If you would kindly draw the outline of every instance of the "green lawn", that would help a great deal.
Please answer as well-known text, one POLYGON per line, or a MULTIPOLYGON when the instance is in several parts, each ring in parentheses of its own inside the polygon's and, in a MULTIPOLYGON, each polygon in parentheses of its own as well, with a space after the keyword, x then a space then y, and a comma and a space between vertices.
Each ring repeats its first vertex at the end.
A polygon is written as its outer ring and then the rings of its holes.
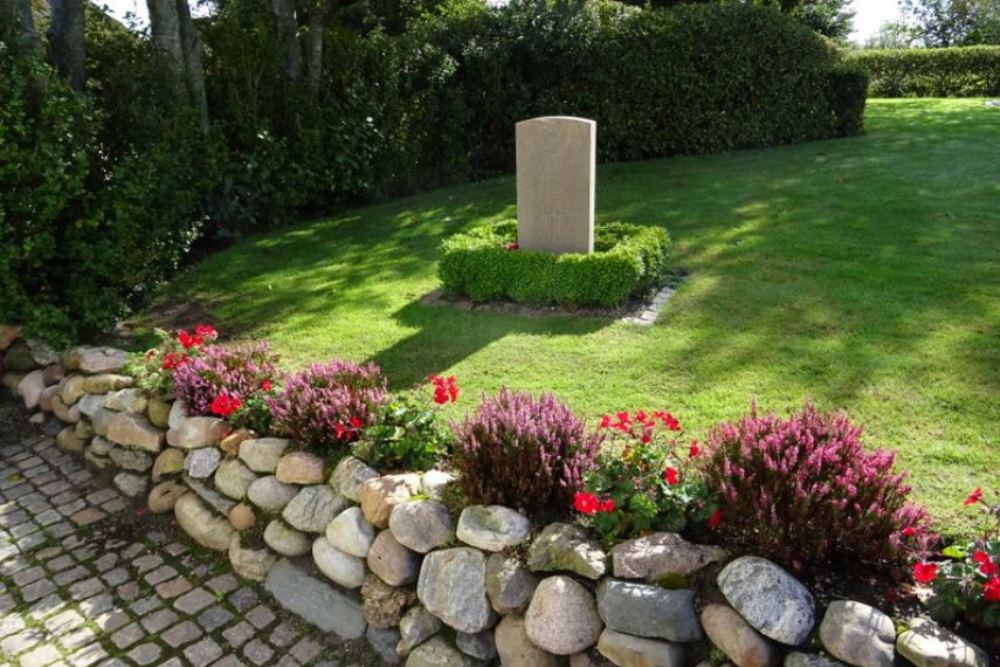
POLYGON ((902 466, 912 471, 917 496, 945 520, 962 520, 961 501, 972 487, 1000 488, 1000 113, 977 100, 877 100, 870 103, 865 137, 714 155, 601 166, 598 173, 597 218, 665 226, 676 241, 676 264, 690 274, 653 327, 641 328, 593 318, 513 316, 422 304, 419 299, 439 285, 434 272, 438 246, 445 237, 481 222, 515 214, 515 186, 512 177, 436 191, 281 230, 215 256, 181 276, 170 289, 167 301, 196 301, 208 309, 221 331, 269 339, 291 367, 336 356, 378 361, 396 389, 408 388, 431 372, 456 374, 465 392, 456 410, 472 409, 481 390, 494 391, 502 384, 534 391, 552 391, 590 418, 617 409, 664 408, 676 413, 695 438, 716 421, 740 416, 755 396, 764 407, 786 412, 810 396, 823 408, 842 408, 867 427, 869 445, 897 449, 902 466))

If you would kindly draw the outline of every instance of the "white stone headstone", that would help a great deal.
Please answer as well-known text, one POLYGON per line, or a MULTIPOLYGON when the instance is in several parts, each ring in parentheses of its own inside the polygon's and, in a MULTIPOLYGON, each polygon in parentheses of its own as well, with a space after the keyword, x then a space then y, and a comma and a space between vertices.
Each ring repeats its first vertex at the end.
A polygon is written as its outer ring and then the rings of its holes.
POLYGON ((516 124, 518 243, 520 248, 558 253, 593 253, 595 191, 596 121, 572 117, 551 116, 526 120, 516 124))

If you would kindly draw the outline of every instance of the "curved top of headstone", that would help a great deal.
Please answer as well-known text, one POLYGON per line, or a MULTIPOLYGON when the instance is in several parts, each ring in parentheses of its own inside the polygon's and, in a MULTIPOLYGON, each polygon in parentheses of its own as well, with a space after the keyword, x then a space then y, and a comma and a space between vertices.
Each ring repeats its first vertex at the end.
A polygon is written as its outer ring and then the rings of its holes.
POLYGON ((517 164, 518 243, 521 249, 560 253, 589 253, 593 251, 596 144, 596 121, 568 116, 545 116, 518 122, 515 127, 517 164))

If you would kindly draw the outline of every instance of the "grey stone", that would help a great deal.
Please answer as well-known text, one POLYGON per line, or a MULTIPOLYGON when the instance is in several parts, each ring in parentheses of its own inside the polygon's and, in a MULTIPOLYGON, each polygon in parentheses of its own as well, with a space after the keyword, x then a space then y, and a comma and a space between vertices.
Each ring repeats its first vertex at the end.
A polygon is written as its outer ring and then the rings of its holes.
POLYGON ((419 553, 425 553, 448 544, 455 538, 454 522, 446 505, 436 500, 423 500, 403 503, 395 506, 390 513, 389 527, 398 542, 408 548, 419 553))
POLYGON ((93 428, 96 434, 103 436, 107 435, 112 421, 117 413, 102 407, 95 411, 91 418, 93 428))
POLYGON ((44 377, 44 373, 41 369, 28 372, 19 382, 17 391, 22 398, 25 408, 30 411, 39 406, 42 393, 45 389, 44 377))
POLYGON ((497 654, 493 629, 488 629, 480 632, 472 634, 459 632, 456 635, 456 645, 463 653, 479 660, 488 661, 493 659, 497 654))
POLYGON ((417 591, 418 598, 430 612, 455 629, 464 632, 475 633, 492 626, 495 621, 495 615, 487 599, 485 591, 485 557, 482 552, 470 548, 460 547, 430 552, 424 558, 419 577, 417 591))
POLYGON ((419 476, 415 474, 398 474, 385 476, 369 480, 363 484, 360 495, 360 503, 366 519, 375 526, 381 528, 387 527, 391 512, 395 506, 408 501, 419 492, 419 476))
POLYGON ((178 431, 183 424, 187 416, 186 411, 181 401, 176 400, 171 404, 168 416, 168 423, 167 425, 169 430, 178 431))
POLYGON ((436 636, 419 646, 410 653, 406 662, 406 667, 475 667, 475 662, 445 641, 442 637, 436 636))
POLYGON ((229 424, 224 420, 213 417, 203 416, 194 416, 185 418, 178 429, 171 429, 167 434, 168 441, 172 446, 184 449, 194 449, 217 446, 221 440, 230 430, 229 424))
POLYGON ((783 662, 784 667, 842 667, 845 664, 826 656, 793 651, 786 655, 783 662))
POLYGON ((356 599, 336 590, 322 581, 301 571, 286 559, 281 559, 270 569, 264 586, 277 600, 283 606, 325 632, 333 632, 344 639, 358 639, 365 635, 366 625, 360 604, 356 599))
POLYGON ((499 551, 520 545, 528 538, 530 531, 530 523, 526 516, 504 506, 495 505, 493 506, 471 506, 464 509, 459 518, 456 534, 459 540, 474 547, 487 551, 499 551))
POLYGON ((298 493, 284 508, 282 512, 282 518, 289 524, 300 531, 315 533, 323 533, 328 525, 347 506, 347 500, 333 491, 329 486, 324 485, 304 486, 298 493))
POLYGON ((311 550, 311 538, 305 534, 289 527, 281 521, 276 519, 268 523, 263 534, 263 539, 268 546, 279 554, 291 557, 304 555, 311 550))
POLYGON ((331 545, 350 555, 361 558, 366 557, 374 539, 374 529, 364 517, 360 507, 354 506, 343 511, 327 526, 325 534, 331 545))
POLYGON ((104 403, 108 398, 107 394, 85 394, 76 404, 80 407, 80 412, 93 419, 95 413, 99 410, 104 407, 104 403))
POLYGON ((119 472, 113 479, 114 485, 125 495, 131 497, 135 497, 141 494, 146 490, 148 483, 146 477, 126 472, 119 472))
POLYGON ((421 477, 421 493, 428 498, 436 500, 441 500, 445 490, 454 480, 454 475, 440 470, 431 470, 425 472, 421 477))
POLYGON ((644 638, 632 636, 609 629, 605 629, 601 634, 597 644, 597 650, 604 656, 620 667, 684 667, 684 649, 680 645, 644 638))
POLYGON ((42 366, 46 366, 60 363, 60 356, 48 343, 36 338, 29 338, 24 340, 30 351, 32 358, 37 365, 42 366))
POLYGON ((406 655, 414 648, 441 630, 442 625, 440 620, 428 611, 421 604, 408 609, 400 620, 399 627, 401 638, 397 649, 401 655, 406 655))
POLYGON ((227 519, 212 512, 195 493, 187 493, 180 497, 176 502, 174 509, 178 523, 185 532, 201 545, 209 549, 220 551, 228 551, 230 539, 234 532, 227 519))
POLYGON ((242 577, 255 581, 264 581, 270 569, 277 561, 277 557, 269 549, 252 549, 242 548, 240 532, 234 532, 230 538, 228 553, 230 563, 235 571, 242 577))
POLYGON ((312 454, 305 452, 292 452, 281 457, 275 471, 275 475, 279 481, 285 483, 305 485, 320 484, 324 482, 324 464, 323 460, 312 454))
POLYGON ((670 590, 652 585, 613 579, 603 579, 597 587, 597 603, 600 616, 607 626, 613 630, 635 636, 664 639, 673 642, 687 642, 699 640, 702 635, 695 609, 695 594, 693 590, 670 590))
POLYGON ((214 477, 215 488, 225 495, 236 500, 241 500, 247 497, 248 489, 257 477, 247 466, 237 459, 225 459, 219 464, 214 477))
POLYGON ((896 638, 895 627, 891 619, 877 609, 859 602, 838 600, 830 603, 819 628, 819 637, 824 647, 832 656, 857 667, 891 667, 894 659, 894 646, 896 638))
POLYGON ((606 555, 597 542, 588 538, 585 529, 575 525, 562 523, 554 523, 545 527, 529 548, 528 567, 535 572, 548 572, 567 571, 595 580, 603 576, 606 570, 606 555))
POLYGON ((393 665, 400 663, 401 657, 397 650, 400 639, 400 632, 395 628, 379 628, 369 625, 366 631, 366 638, 371 646, 379 655, 386 664, 393 665))
POLYGON ((86 393, 84 387, 85 377, 78 375, 71 375, 64 378, 59 384, 59 397, 63 404, 68 407, 78 402, 86 393))
POLYGON ((108 393, 105 398, 104 405, 108 409, 121 412, 133 412, 142 413, 146 408, 147 404, 147 400, 138 388, 126 388, 108 393))
POLYGON ((386 583, 391 586, 402 586, 413 583, 417 580, 420 571, 421 555, 399 544, 389 529, 380 532, 375 538, 368 552, 366 559, 369 569, 386 583))
POLYGON ((709 604, 702 610, 701 619, 703 630, 714 645, 739 667, 776 667, 780 662, 780 652, 776 645, 756 631, 734 609, 722 604, 709 604))
POLYGON ((529 637, 536 646, 556 655, 569 655, 583 651, 596 644, 603 627, 594 599, 590 592, 575 580, 565 576, 558 575, 543 579, 537 587, 525 616, 526 630, 529 637))
POLYGON ((338 463, 329 481, 330 485, 339 493, 354 502, 360 502, 360 495, 364 483, 379 476, 376 471, 360 460, 352 456, 347 456, 338 463))
POLYGON ((173 510, 178 499, 189 491, 186 487, 172 480, 168 480, 157 484, 151 489, 147 500, 149 509, 154 513, 164 513, 173 510))
POLYGON ((537 579, 519 559, 499 553, 494 553, 489 556, 486 566, 486 590, 493 609, 501 615, 520 614, 527 609, 537 584, 537 579))
POLYGON ((375 574, 369 574, 365 579, 361 589, 364 615, 369 625, 381 628, 393 627, 398 625, 406 609, 417 603, 415 591, 412 587, 394 587, 387 584, 375 574))
POLYGON ((151 455, 143 451, 124 447, 112 446, 108 452, 109 458, 119 467, 128 470, 139 472, 144 472, 150 469, 153 465, 153 459, 151 455))
POLYGON ((911 622, 908 630, 900 634, 896 642, 896 650, 905 659, 918 667, 989 667, 989 657, 982 649, 964 640, 954 633, 927 619, 918 618, 911 622))
POLYGON ((252 471, 273 474, 282 455, 289 445, 289 441, 281 438, 258 438, 243 441, 240 446, 239 458, 245 462, 252 471))
POLYGON ((556 656, 543 650, 535 645, 528 637, 525 627, 525 619, 515 616, 505 616, 496 627, 495 634, 495 641, 501 664, 505 667, 558 667, 560 663, 556 656))
POLYGON ((76 433, 75 427, 68 426, 59 431, 56 437, 56 443, 58 447, 64 451, 77 454, 83 453, 85 440, 76 433))
POLYGON ((116 413, 109 423, 106 437, 117 444, 134 446, 152 453, 159 453, 164 443, 165 437, 163 431, 153 426, 141 415, 133 413, 116 413))
POLYGON ((281 511, 299 492, 299 488, 293 485, 281 483, 273 474, 253 480, 246 489, 247 497, 253 504, 268 511, 275 512, 281 511))
POLYGON ((132 377, 125 375, 109 373, 103 373, 84 377, 82 388, 87 394, 105 394, 132 386, 134 381, 132 377))
POLYGON ((159 428, 167 429, 169 426, 169 415, 173 404, 161 398, 154 397, 148 399, 147 410, 147 415, 150 422, 159 428))
POLYGON ((219 465, 221 460, 221 452, 218 448, 212 447, 206 447, 202 448, 189 450, 185 458, 184 465, 186 471, 189 476, 196 479, 207 479, 215 472, 219 465))
POLYGON ((128 353, 122 350, 109 347, 94 347, 83 346, 69 349, 62 356, 62 364, 69 370, 79 370, 89 374, 108 373, 119 371, 124 368, 128 361, 128 353))
POLYGON ((227 515, 237 503, 233 500, 224 496, 213 489, 200 480, 195 479, 185 474, 182 478, 185 484, 197 495, 214 510, 220 514, 227 515))
POLYGON ((179 473, 183 471, 184 459, 184 451, 172 447, 168 447, 159 454, 153 464, 152 475, 154 482, 165 476, 179 473))
POLYGON ((95 455, 104 456, 108 456, 111 450, 114 445, 104 437, 98 435, 93 438, 89 448, 95 455))
POLYGON ((811 632, 815 622, 813 597, 804 586, 779 566, 765 559, 753 556, 744 556, 729 563, 719 575, 717 581, 720 589, 732 607, 752 626, 766 636, 786 645, 797 646, 803 643, 811 632))
POLYGON ((344 588, 351 589, 360 588, 363 583, 367 573, 364 560, 347 554, 332 546, 325 536, 319 536, 312 544, 312 555, 318 569, 331 580, 344 588))
POLYGON ((32 356, 30 348, 25 341, 19 340, 7 349, 3 359, 3 368, 14 371, 25 372, 31 372, 37 365, 32 356))
POLYGON ((711 563, 723 560, 727 557, 727 552, 718 547, 691 544, 675 533, 660 532, 630 540, 617 545, 611 551, 614 577, 626 579, 644 579, 651 582, 665 575, 690 575, 711 563))

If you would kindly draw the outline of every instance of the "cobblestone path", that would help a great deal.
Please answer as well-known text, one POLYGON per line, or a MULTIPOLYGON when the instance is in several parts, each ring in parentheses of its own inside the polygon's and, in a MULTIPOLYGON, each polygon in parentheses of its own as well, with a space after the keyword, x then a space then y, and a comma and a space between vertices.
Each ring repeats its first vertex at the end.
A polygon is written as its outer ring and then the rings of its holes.
POLYGON ((227 557, 200 549, 173 525, 172 519, 145 514, 85 466, 80 458, 57 449, 50 437, 5 434, 6 424, 0 419, 0 667, 92 666, 111 667, 138 665, 213 667, 381 664, 358 644, 346 644, 291 617, 257 584, 241 580, 230 572, 227 557))

